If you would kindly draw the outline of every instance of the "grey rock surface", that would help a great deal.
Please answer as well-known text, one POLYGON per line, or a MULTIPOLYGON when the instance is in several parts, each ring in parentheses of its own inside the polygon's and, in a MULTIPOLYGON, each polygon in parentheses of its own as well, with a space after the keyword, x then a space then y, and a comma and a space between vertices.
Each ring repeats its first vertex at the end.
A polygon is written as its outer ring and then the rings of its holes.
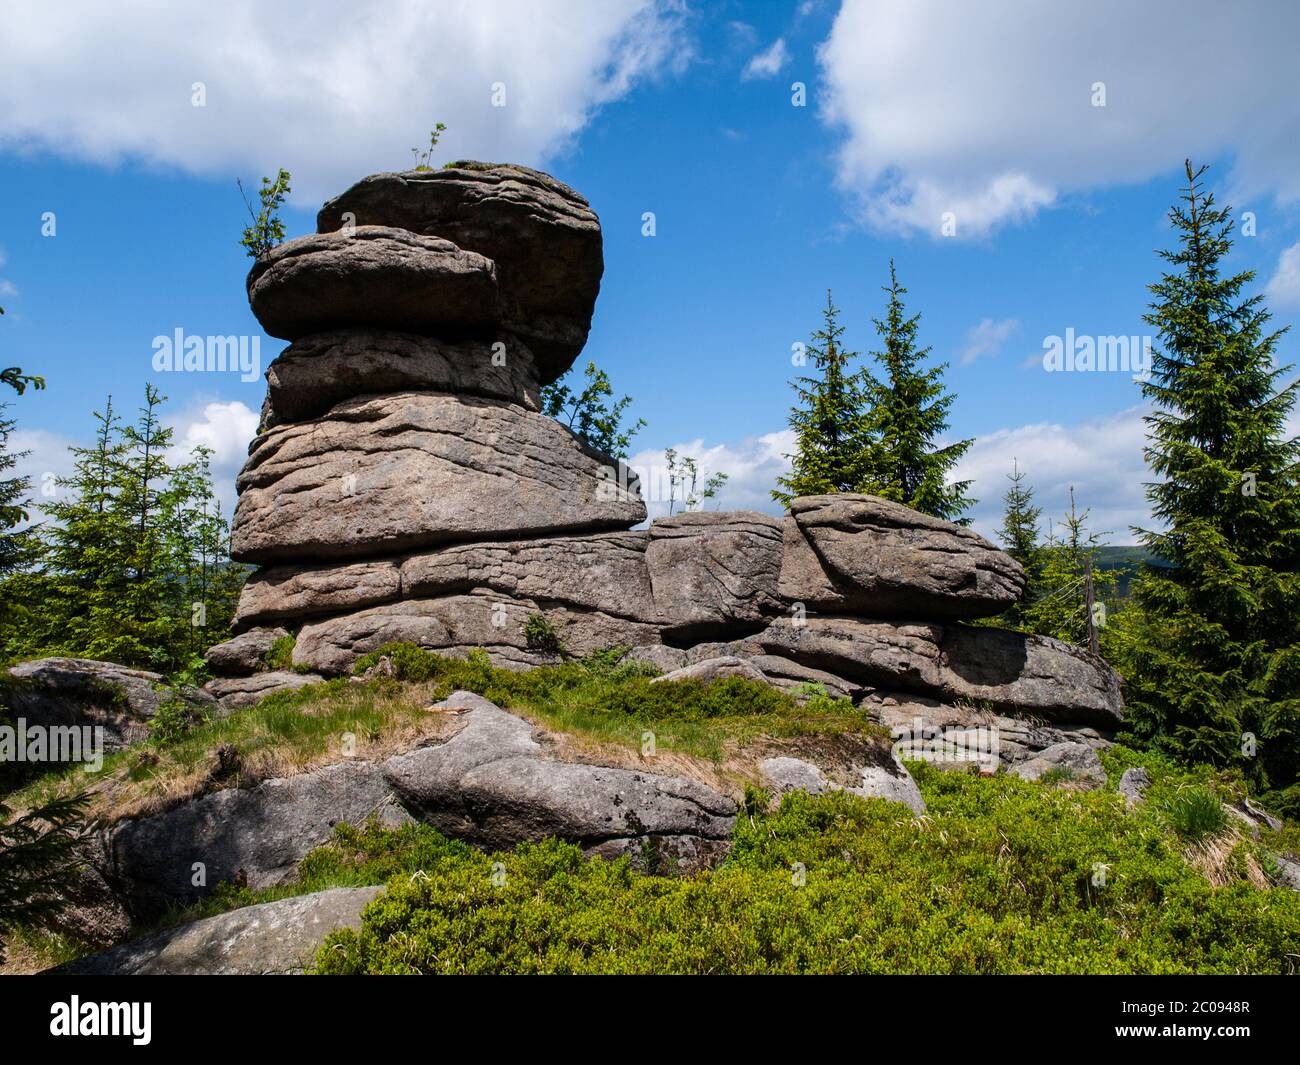
POLYGON ((952 620, 999 614, 1021 597, 1026 582, 1019 563, 971 530, 875 496, 839 494, 794 499, 785 525, 779 589, 785 600, 804 603, 810 610, 888 617, 952 620))
POLYGON ((390 559, 318 566, 284 565, 259 570, 250 575, 242 588, 234 621, 236 628, 299 620, 319 615, 354 611, 396 600, 401 597, 402 585, 398 561, 390 559))
POLYGON ((50 971, 57 975, 267 975, 299 973, 310 967, 327 934, 339 928, 360 928, 361 910, 384 890, 379 886, 355 888, 336 888, 250 906, 164 930, 100 953, 84 957, 50 971))
POLYGON ((503 336, 489 340, 447 340, 384 329, 319 332, 300 338, 277 357, 267 369, 268 401, 262 431, 278 424, 324 416, 335 404, 359 395, 414 391, 432 391, 502 400, 536 411, 540 409, 539 387, 531 353, 518 338, 503 336))
POLYGON ((665 635, 675 639, 700 639, 741 626, 758 626, 781 608, 776 582, 781 560, 781 529, 777 519, 757 512, 696 512, 656 519, 650 527, 645 559, 655 603, 665 626, 665 635))
POLYGON ((637 480, 626 468, 590 449, 557 421, 499 401, 408 392, 352 400, 338 405, 324 418, 274 428, 253 440, 248 461, 237 482, 240 494, 232 540, 232 557, 239 561, 265 563, 352 558, 393 553, 458 541, 627 528, 645 518, 637 480))
POLYGON ((96 660, 58 657, 21 662, 7 670, 14 683, 5 691, 5 701, 14 718, 24 720, 28 726, 55 727, 102 727, 105 752, 117 751, 148 738, 150 721, 166 700, 177 696, 195 712, 206 712, 216 708, 213 698, 199 689, 187 686, 171 689, 160 674, 96 660))
POLYGON ((248 275, 247 290, 252 311, 267 334, 289 340, 340 328, 376 328, 448 336, 487 336, 496 330, 499 318, 496 270, 492 260, 446 240, 381 226, 359 226, 351 233, 312 234, 289 240, 259 257, 248 275))
POLYGON ((691 837, 722 844, 729 840, 737 809, 733 801, 694 779, 635 770, 554 760, 535 736, 534 726, 472 693, 457 692, 444 703, 447 708, 466 710, 464 727, 448 741, 393 757, 384 763, 385 777, 406 808, 444 833, 496 849, 555 835, 607 854, 660 839, 691 837))
POLYGON ((465 161, 434 170, 376 174, 363 179, 322 207, 317 219, 320 232, 339 230, 349 213, 358 225, 392 226, 453 241, 460 247, 482 254, 495 262, 504 325, 523 338, 536 353, 543 385, 567 371, 585 344, 604 268, 600 223, 586 200, 574 190, 546 174, 521 166, 465 161))
POLYGON ((296 776, 267 780, 252 788, 233 788, 207 793, 159 815, 123 821, 106 831, 104 874, 137 917, 157 916, 170 906, 190 904, 209 892, 219 882, 240 879, 254 890, 278 883, 290 876, 308 851, 328 841, 337 823, 362 824, 373 816, 392 826, 411 820, 394 801, 379 768, 372 763, 342 762, 296 776), (194 883, 201 869, 203 883, 194 883))
POLYGON ((801 623, 781 619, 745 642, 753 647, 865 684, 897 691, 910 691, 949 702, 961 701, 1052 719, 1112 728, 1123 718, 1119 676, 1100 658, 1062 641, 998 629, 933 623, 880 621, 845 617, 810 616, 801 623))
POLYGON ((1117 789, 1120 795, 1124 796, 1129 805, 1134 806, 1144 801, 1145 792, 1152 782, 1149 772, 1144 767, 1130 767, 1124 771, 1118 784, 1117 789))
POLYGON ((925 813, 926 805, 917 785, 905 768, 896 760, 888 767, 874 764, 856 767, 862 781, 856 785, 843 785, 828 778, 820 767, 804 759, 788 756, 776 756, 759 762, 758 770, 765 783, 779 795, 794 790, 817 794, 835 790, 843 790, 864 798, 879 798, 903 804, 917 814, 925 813))
POLYGON ((1064 771, 1069 773, 1071 779, 1087 781, 1104 785, 1106 777, 1096 750, 1085 744, 1062 742, 1047 748, 1032 758, 1013 767, 1010 772, 1026 780, 1038 781, 1046 774, 1055 771, 1064 771))
POLYGON ((483 648, 499 665, 530 665, 555 664, 555 653, 530 646, 526 630, 530 618, 540 612, 551 624, 567 652, 580 655, 616 646, 654 642, 655 628, 591 611, 570 611, 558 606, 543 610, 537 603, 488 593, 405 600, 305 625, 298 635, 293 657, 295 665, 330 676, 349 672, 357 658, 392 642, 410 642, 427 650, 462 656, 474 648, 483 648))
POLYGON ((220 677, 246 677, 265 669, 265 660, 277 640, 288 636, 288 631, 280 627, 257 627, 246 631, 228 641, 214 645, 205 652, 204 658, 213 674, 220 677))
POLYGON ((222 711, 229 711, 254 705, 270 694, 285 691, 293 691, 309 685, 322 682, 324 678, 317 674, 286 671, 270 671, 243 677, 220 677, 208 682, 204 689, 219 702, 222 711))
POLYGON ((655 678, 651 682, 694 680, 706 682, 729 677, 737 677, 751 681, 764 682, 766 678, 760 669, 749 660, 738 656, 722 656, 714 658, 706 659, 688 666, 684 666, 655 678))

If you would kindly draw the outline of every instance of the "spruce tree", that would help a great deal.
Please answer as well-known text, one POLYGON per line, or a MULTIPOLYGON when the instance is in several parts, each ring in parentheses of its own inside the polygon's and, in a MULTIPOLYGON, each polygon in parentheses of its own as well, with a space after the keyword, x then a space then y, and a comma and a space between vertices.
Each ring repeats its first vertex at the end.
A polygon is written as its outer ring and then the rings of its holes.
POLYGON ((92 447, 72 447, 73 473, 55 481, 55 498, 40 508, 49 521, 43 526, 41 573, 28 597, 35 628, 30 632, 28 653, 47 652, 111 658, 111 637, 117 612, 126 596, 133 545, 132 522, 119 508, 115 492, 127 446, 121 437, 121 425, 110 396, 103 412, 94 412, 97 429, 92 447))
POLYGON ((1295 781, 1300 763, 1300 503, 1296 479, 1300 442, 1285 436, 1285 422, 1295 403, 1297 382, 1278 386, 1291 367, 1274 364, 1281 330, 1271 330, 1261 295, 1244 296, 1252 271, 1225 272, 1223 260, 1231 247, 1232 219, 1203 186, 1204 169, 1188 164, 1181 199, 1168 214, 1179 240, 1174 250, 1159 252, 1169 268, 1150 289, 1154 297, 1145 321, 1157 331, 1158 345, 1143 392, 1155 408, 1148 418, 1147 462, 1156 478, 1146 488, 1154 516, 1164 528, 1135 531, 1161 564, 1148 567, 1134 590, 1146 621, 1133 652, 1128 686, 1129 716, 1136 732, 1191 760, 1244 764, 1257 786, 1283 787, 1295 781))
POLYGON ((861 373, 854 364, 858 354, 843 347, 844 328, 838 323, 839 312, 828 289, 822 327, 813 334, 807 350, 813 372, 792 382, 798 400, 789 417, 789 425, 796 433, 796 452, 786 456, 793 464, 789 475, 777 479, 778 488, 771 492, 773 499, 788 507, 794 497, 862 490, 863 460, 869 440, 863 415, 865 404, 861 373))
POLYGON ((863 480, 858 490, 891 499, 931 515, 965 524, 961 516, 975 501, 965 496, 971 481, 946 484, 946 477, 974 441, 964 440, 941 446, 936 443, 949 427, 949 413, 954 396, 945 390, 942 379, 947 363, 922 368, 931 348, 917 348, 920 314, 907 316, 902 297, 908 290, 899 284, 892 259, 885 319, 873 319, 884 349, 873 353, 884 369, 883 381, 865 370, 863 379, 868 407, 867 428, 870 439, 863 480))
MULTIPOLYGON (((1098 551, 1103 544, 1099 536, 1088 529, 1089 510, 1078 511, 1072 485, 1070 491, 1070 511, 1062 517, 1060 533, 1050 527, 1046 542, 1040 549, 1036 594, 1024 607, 1023 622, 1030 631, 1082 646, 1088 644, 1088 614, 1086 598, 1086 576, 1091 567, 1095 602, 1100 602, 1113 593, 1118 577, 1114 570, 1100 570, 1096 564, 1098 551)), ((1095 620, 1101 629, 1105 627, 1104 606, 1095 620)))
POLYGON ((1025 624, 1025 612, 1041 593, 1043 561, 1043 550, 1039 543, 1041 508, 1034 505, 1034 491, 1025 481, 1025 475, 1013 459, 1013 473, 1008 475, 1011 485, 1004 496, 1004 514, 998 535, 1007 553, 1020 564, 1026 574, 1026 591, 1021 601, 1013 605, 1001 618, 1004 623, 1019 628, 1025 624))

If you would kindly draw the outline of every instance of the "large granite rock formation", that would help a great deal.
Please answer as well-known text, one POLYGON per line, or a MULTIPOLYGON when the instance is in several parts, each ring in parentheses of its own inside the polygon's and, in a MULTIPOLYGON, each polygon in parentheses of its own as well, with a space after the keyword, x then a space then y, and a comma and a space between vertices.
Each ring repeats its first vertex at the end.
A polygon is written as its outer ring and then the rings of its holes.
POLYGON ((241 475, 232 554, 262 567, 245 586, 234 622, 239 639, 210 653, 223 706, 242 706, 268 692, 348 673, 361 655, 400 640, 455 656, 483 647, 496 663, 522 669, 555 661, 555 647, 528 637, 539 614, 571 654, 622 646, 676 678, 759 677, 804 699, 816 690, 861 702, 888 725, 904 706, 915 721, 952 723, 983 713, 1007 734, 1011 762, 1064 743, 1098 746, 1123 715, 1119 679, 1100 658, 1058 641, 961 622, 1002 613, 1023 594, 1025 578, 1017 562, 973 531, 874 496, 844 494, 796 499, 784 521, 754 512, 678 514, 634 530, 646 515, 636 475, 542 413, 539 390, 570 367, 585 342, 603 268, 599 222, 582 196, 546 175, 516 166, 459 162, 442 170, 372 175, 323 206, 315 234, 289 242, 260 259, 248 278, 252 307, 269 331, 294 341, 270 366, 262 427, 241 475), (268 673, 264 650, 278 632, 294 632, 293 673, 268 673))

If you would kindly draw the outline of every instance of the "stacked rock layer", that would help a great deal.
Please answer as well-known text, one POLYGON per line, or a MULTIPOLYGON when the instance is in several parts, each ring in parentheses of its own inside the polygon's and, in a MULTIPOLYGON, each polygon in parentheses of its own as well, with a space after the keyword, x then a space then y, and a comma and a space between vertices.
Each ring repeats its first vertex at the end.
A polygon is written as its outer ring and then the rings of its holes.
POLYGON ((517 166, 456 163, 446 169, 370 176, 323 207, 315 234, 288 242, 258 260, 248 279, 249 302, 266 331, 292 343, 270 366, 261 428, 240 478, 232 555, 259 566, 240 596, 235 640, 210 652, 217 698, 248 701, 280 685, 349 672, 359 657, 395 640, 458 656, 481 646, 500 664, 523 668, 554 660, 528 636, 530 617, 543 615, 568 653, 583 654, 621 645, 666 670, 760 676, 795 691, 810 683, 870 704, 880 719, 1002 720, 1028 754, 1067 738, 1091 744, 1122 715, 1119 679, 1099 658, 1059 641, 963 623, 1001 613, 1024 593, 1024 574, 1011 558, 971 531, 876 497, 843 495, 797 499, 784 521, 756 512, 682 513, 634 530, 646 517, 636 476, 539 411, 539 390, 570 368, 585 343, 603 268, 599 221, 581 195, 544 174, 517 166), (262 664, 275 639, 294 632, 293 673, 264 674, 262 664))

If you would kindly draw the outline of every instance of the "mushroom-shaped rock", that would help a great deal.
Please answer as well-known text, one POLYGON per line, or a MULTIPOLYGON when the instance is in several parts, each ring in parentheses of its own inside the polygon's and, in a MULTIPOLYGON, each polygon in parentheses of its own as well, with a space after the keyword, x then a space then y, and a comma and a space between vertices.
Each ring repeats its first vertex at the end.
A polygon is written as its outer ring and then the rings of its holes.
POLYGON ((603 270, 602 238, 598 219, 582 195, 546 174, 520 166, 460 161, 438 170, 381 173, 366 178, 324 205, 317 218, 321 234, 339 230, 349 218, 358 226, 386 226, 446 239, 496 262, 504 326, 521 337, 536 354, 543 384, 551 382, 571 366, 585 344, 603 270))

